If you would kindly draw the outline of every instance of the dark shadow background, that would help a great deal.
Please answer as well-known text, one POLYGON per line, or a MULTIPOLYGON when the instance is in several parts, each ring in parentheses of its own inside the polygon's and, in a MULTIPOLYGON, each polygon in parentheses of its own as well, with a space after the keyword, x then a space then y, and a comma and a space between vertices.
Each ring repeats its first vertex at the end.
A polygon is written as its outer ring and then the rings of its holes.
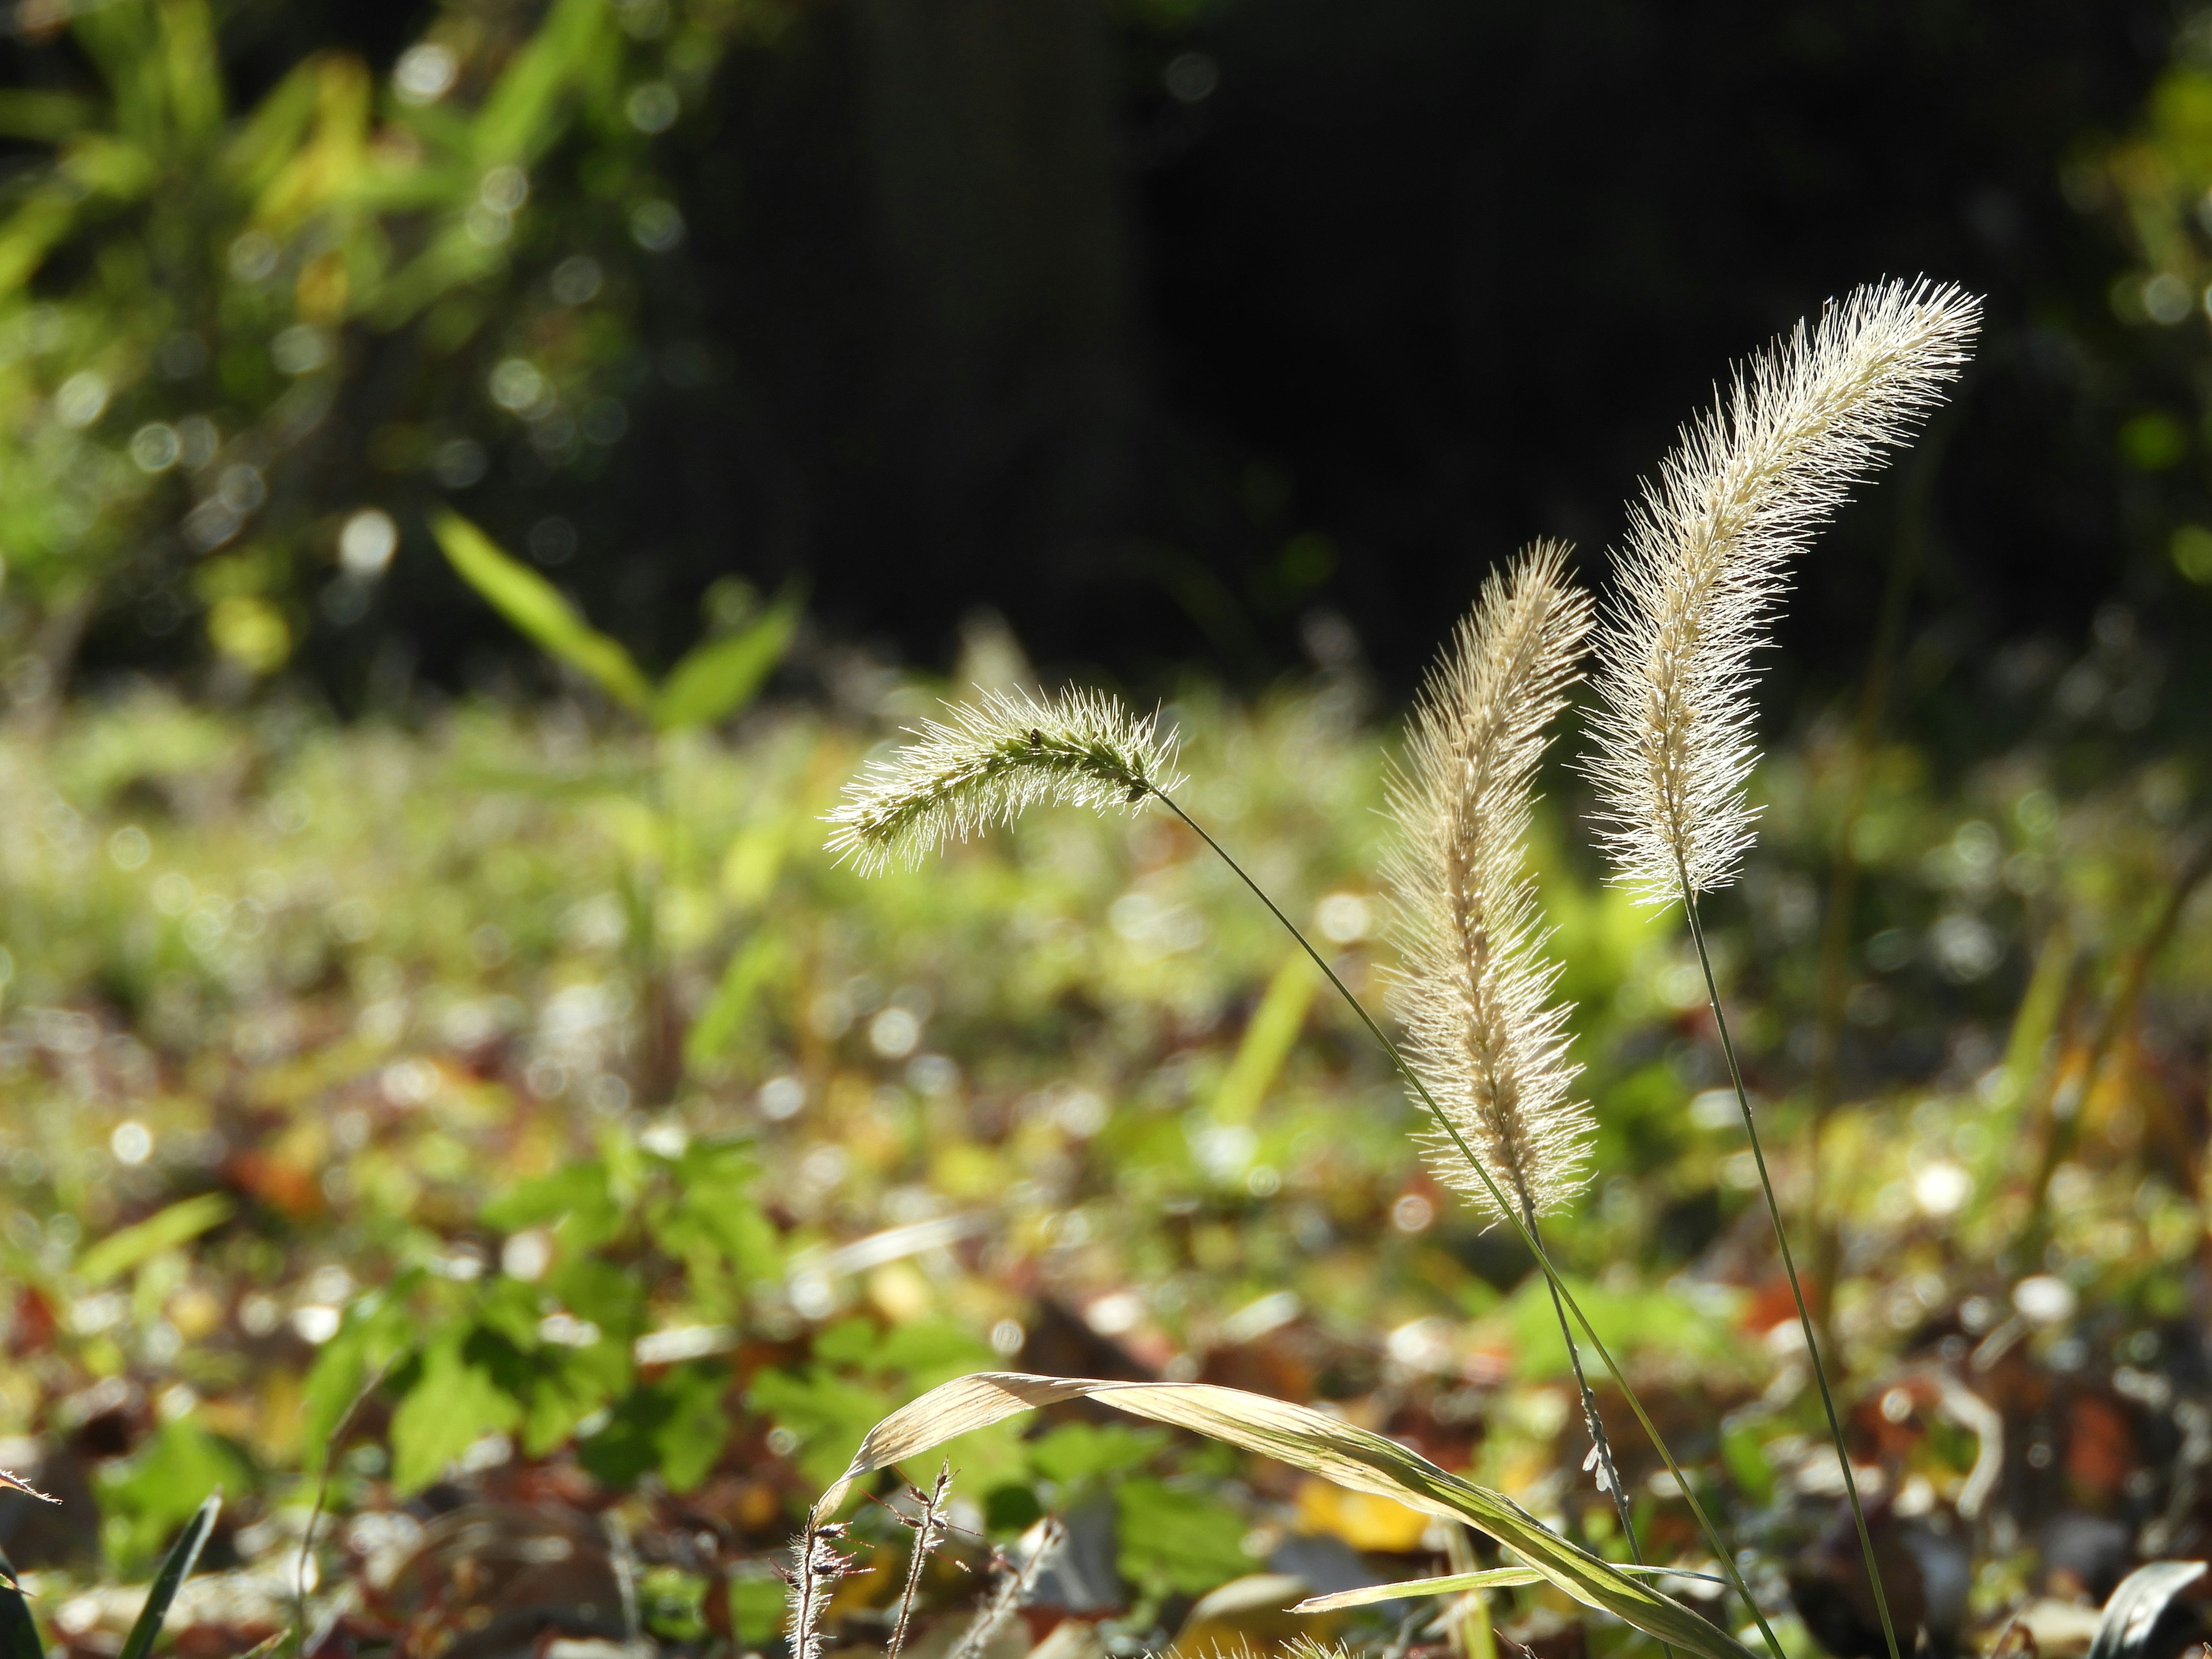
MULTIPOLYGON (((630 434, 594 483, 492 477, 463 505, 514 546, 549 511, 576 522, 582 552, 558 574, 592 615, 662 663, 696 634, 698 595, 720 575, 806 581, 822 632, 927 665, 948 663, 963 617, 994 608, 1041 661, 1156 686, 1184 664, 1249 684, 1353 632, 1388 686, 1405 688, 1492 561, 1538 533, 1573 537, 1594 579, 1628 492, 1733 359, 1856 282, 1924 271, 1988 295, 1985 346, 1912 491, 1885 483, 1821 543, 1785 629, 1787 674, 1834 684, 1865 660, 1888 547, 1910 507, 1921 548, 1913 625, 1938 627, 1947 662, 2033 636, 2077 649, 2100 605, 2125 599, 2164 629, 2201 638, 2212 608, 2165 562, 2171 487, 2127 472, 2112 435, 2131 410, 2195 398, 2158 331, 2121 327, 2105 296, 2127 258, 2111 225, 2067 204, 2066 168, 2130 124, 2171 46, 2176 15, 2147 0, 1793 0, 1755 6, 1698 0, 1232 0, 1177 18, 1112 13, 1093 0, 823 0, 726 64, 707 112, 670 138, 691 239, 649 307, 630 434)), ((450 684, 520 650, 415 537, 370 631, 404 641, 419 673, 450 684)), ((386 65, 429 15, 424 9, 264 4, 241 14, 234 54, 245 96, 313 45, 342 40, 386 65)))

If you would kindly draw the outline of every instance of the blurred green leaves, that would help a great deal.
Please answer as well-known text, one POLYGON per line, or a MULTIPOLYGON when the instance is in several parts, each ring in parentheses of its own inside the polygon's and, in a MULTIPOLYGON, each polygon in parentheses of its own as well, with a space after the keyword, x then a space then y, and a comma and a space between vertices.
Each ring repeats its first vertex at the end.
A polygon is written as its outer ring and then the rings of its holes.
POLYGON ((163 1424, 144 1444, 120 1464, 103 1471, 99 1490, 102 1513, 102 1542, 110 1560, 125 1574, 145 1571, 177 1528, 195 1516, 216 1492, 250 1490, 254 1474, 250 1461, 238 1447, 187 1419, 163 1424))
MULTIPOLYGON (((562 0, 531 20, 474 0, 449 0, 412 52, 439 72, 404 71, 381 86, 359 57, 330 50, 305 56, 247 109, 231 109, 222 29, 210 0, 118 0, 76 10, 68 27, 80 58, 53 56, 47 85, 0 92, 0 132, 44 149, 0 191, 0 465, 14 481, 0 519, 11 589, 34 623, 55 608, 134 602, 154 632, 203 611, 215 651, 253 676, 273 672, 316 627, 360 617, 386 561, 341 550, 341 526, 369 501, 406 527, 425 486, 465 488, 505 452, 540 478, 594 469, 627 418, 583 420, 637 356, 641 275, 655 254, 631 234, 637 210, 670 208, 651 155, 664 121, 639 124, 628 112, 635 85, 696 84, 731 37, 765 7, 687 7, 678 27, 636 33, 608 0, 562 0), (555 267, 589 275, 547 283, 555 267)), ((764 637, 694 672, 666 725, 705 723, 741 699, 770 649, 764 637)), ((616 656, 568 632, 618 698, 640 693, 616 656)), ((560 618, 510 580, 509 600, 558 632, 560 618)))
POLYGON ((182 1245, 231 1218, 236 1205, 226 1194, 208 1194, 174 1203, 142 1222, 115 1232, 86 1250, 76 1263, 77 1276, 88 1285, 98 1285, 132 1270, 155 1255, 182 1245))
POLYGON ((799 618, 799 597, 793 591, 729 634, 704 641, 678 662, 661 685, 653 686, 619 642, 592 629, 552 584, 501 550, 471 522, 448 511, 433 520, 433 530, 454 570, 518 629, 553 659, 591 679, 619 704, 661 731, 680 731, 713 726, 735 714, 757 694, 790 645, 799 618))
POLYGON ((389 1431, 395 1487, 411 1492, 435 1480, 487 1436, 511 1432, 531 1456, 578 1437, 586 1466, 618 1486, 652 1468, 677 1492, 702 1480, 728 1437, 727 1364, 714 1358, 660 1365, 641 1344, 653 1315, 636 1273, 647 1263, 680 1264, 696 1318, 734 1321, 742 1316, 744 1289, 780 1271, 781 1244, 754 1196, 757 1166, 743 1143, 702 1140, 655 1151, 611 1132, 598 1158, 573 1162, 491 1199, 481 1214, 486 1226, 538 1241, 498 1277, 454 1279, 415 1271, 353 1304, 308 1379, 306 1436, 311 1468, 322 1465, 343 1414, 363 1391, 383 1388, 395 1399, 389 1431))

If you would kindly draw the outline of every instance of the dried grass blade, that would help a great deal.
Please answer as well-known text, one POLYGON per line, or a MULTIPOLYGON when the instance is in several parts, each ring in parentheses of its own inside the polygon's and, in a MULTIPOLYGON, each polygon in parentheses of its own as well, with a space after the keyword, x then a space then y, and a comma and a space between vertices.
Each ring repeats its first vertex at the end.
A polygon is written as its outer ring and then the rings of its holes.
POLYGON ((890 1414, 866 1435, 849 1467, 817 1504, 811 1524, 823 1526, 858 1479, 951 1437, 1045 1405, 1081 1396, 1130 1414, 1192 1431, 1439 1517, 1468 1522, 1512 1550, 1553 1585, 1583 1604, 1613 1614, 1656 1638, 1711 1659, 1750 1659, 1750 1650, 1683 1603, 1560 1538, 1509 1498, 1460 1479, 1395 1443, 1304 1407, 1218 1386, 1053 1378, 1015 1373, 978 1373, 947 1382, 890 1414))
MULTIPOLYGON (((1519 1587, 1545 1582, 1544 1575, 1529 1567, 1510 1566, 1369 1586, 1309 1599, 1296 1605, 1291 1611, 1304 1613, 1328 1612, 1394 1600, 1447 1595, 1462 1592, 1519 1587)), ((1668 1567, 1633 1564, 1614 1564, 1625 1573, 1661 1577, 1696 1578, 1724 1584, 1726 1581, 1712 1575, 1668 1567)))

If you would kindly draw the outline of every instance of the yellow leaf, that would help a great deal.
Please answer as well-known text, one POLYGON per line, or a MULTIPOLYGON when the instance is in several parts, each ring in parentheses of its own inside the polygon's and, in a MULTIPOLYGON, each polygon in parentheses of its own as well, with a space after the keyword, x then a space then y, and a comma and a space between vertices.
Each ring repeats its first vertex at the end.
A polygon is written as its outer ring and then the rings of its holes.
POLYGON ((1316 1477, 1308 1477, 1297 1488, 1297 1502, 1300 1527, 1308 1532, 1334 1534, 1359 1551, 1406 1553, 1418 1548, 1431 1523, 1428 1516, 1393 1500, 1373 1494, 1348 1491, 1316 1477))

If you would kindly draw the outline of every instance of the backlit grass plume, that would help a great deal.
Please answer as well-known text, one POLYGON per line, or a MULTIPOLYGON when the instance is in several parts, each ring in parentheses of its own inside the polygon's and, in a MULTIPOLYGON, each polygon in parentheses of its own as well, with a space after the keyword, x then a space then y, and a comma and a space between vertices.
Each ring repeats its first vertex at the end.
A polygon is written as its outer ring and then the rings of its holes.
POLYGON ((975 703, 949 706, 946 720, 925 720, 908 734, 915 740, 860 773, 827 821, 835 825, 827 848, 867 875, 918 863, 951 841, 965 839, 993 824, 1009 822, 1032 805, 1051 799, 1101 809, 1138 806, 1149 796, 1175 788, 1173 738, 1158 733, 1154 718, 1136 716, 1116 699, 1100 692, 1072 690, 1043 702, 1024 693, 990 693, 975 703))
POLYGON ((1631 510, 1627 542, 1616 561, 1617 596, 1600 633, 1598 750, 1589 769, 1604 802, 1603 833, 1617 881, 1654 905, 1728 884, 1753 835, 1743 789, 1755 762, 1752 653, 1765 643, 1769 614, 1788 581, 1787 562, 1936 401, 1965 359, 1978 325, 1979 302, 1957 288, 1919 281, 1862 287, 1738 368, 1727 395, 1688 426, 1631 510))
MULTIPOLYGON (((1411 1058, 1443 1114, 1530 1224, 1581 1189, 1593 1124, 1588 1106, 1570 1097, 1576 1069, 1565 1058, 1565 1006, 1547 1006, 1559 971, 1548 960, 1525 852, 1534 771, 1545 747, 1547 726, 1563 707, 1592 617, 1589 597, 1566 580, 1563 544, 1540 542, 1518 560, 1508 576, 1492 575, 1425 684, 1410 720, 1407 756, 1389 791, 1399 839, 1384 869, 1395 901, 1395 934, 1401 963, 1392 984, 1392 1008, 1407 1030, 1411 1058)), ((1493 1190, 1468 1169, 1460 1146, 1440 1132, 1427 1138, 1438 1176, 1495 1215, 1493 1190)))

